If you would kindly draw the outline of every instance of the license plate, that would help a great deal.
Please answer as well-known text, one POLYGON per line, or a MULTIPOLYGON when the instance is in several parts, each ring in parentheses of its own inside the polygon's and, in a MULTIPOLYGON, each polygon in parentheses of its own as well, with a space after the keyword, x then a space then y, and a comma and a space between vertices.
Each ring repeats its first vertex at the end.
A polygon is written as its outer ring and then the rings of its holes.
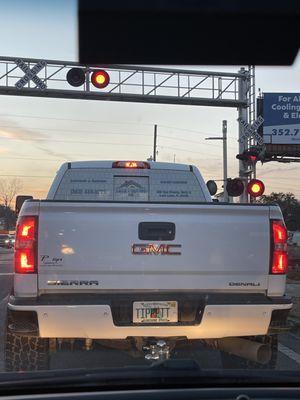
POLYGON ((147 301, 143 302, 133 302, 133 323, 174 323, 178 322, 178 305, 177 301, 156 301, 158 302, 151 301, 147 301))

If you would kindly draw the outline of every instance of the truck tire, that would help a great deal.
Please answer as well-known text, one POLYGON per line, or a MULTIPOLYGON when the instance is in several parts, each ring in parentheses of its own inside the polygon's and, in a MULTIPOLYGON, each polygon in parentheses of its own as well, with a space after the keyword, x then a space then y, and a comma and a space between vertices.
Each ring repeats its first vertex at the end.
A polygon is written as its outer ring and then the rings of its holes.
POLYGON ((265 336, 248 337, 247 339, 267 344, 271 346, 272 353, 270 361, 266 364, 262 364, 245 359, 225 352, 221 352, 221 357, 222 365, 224 369, 276 369, 278 350, 278 335, 263 335, 265 336))
POLYGON ((49 343, 48 339, 45 339, 34 336, 19 335, 9 330, 7 323, 5 346, 5 371, 29 371, 44 370, 48 369, 49 363, 49 343))

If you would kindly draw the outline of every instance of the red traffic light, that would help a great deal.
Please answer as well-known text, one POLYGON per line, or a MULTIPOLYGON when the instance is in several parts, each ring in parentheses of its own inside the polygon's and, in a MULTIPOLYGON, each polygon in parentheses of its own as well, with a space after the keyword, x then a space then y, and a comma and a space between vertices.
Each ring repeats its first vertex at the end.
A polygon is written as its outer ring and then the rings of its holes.
POLYGON ((258 156, 256 155, 249 155, 249 160, 254 163, 257 162, 258 156))
POLYGON ((261 160, 261 149, 253 147, 251 148, 246 150, 242 153, 237 155, 236 158, 238 159, 246 162, 255 164, 260 158, 261 160))
POLYGON ((92 73, 91 80, 92 84, 97 88, 101 89, 106 87, 109 84, 110 80, 109 74, 104 70, 97 70, 92 73))
POLYGON ((247 188, 247 190, 248 194, 252 197, 257 197, 262 196, 265 190, 265 186, 263 182, 257 179, 253 179, 248 183, 247 188))

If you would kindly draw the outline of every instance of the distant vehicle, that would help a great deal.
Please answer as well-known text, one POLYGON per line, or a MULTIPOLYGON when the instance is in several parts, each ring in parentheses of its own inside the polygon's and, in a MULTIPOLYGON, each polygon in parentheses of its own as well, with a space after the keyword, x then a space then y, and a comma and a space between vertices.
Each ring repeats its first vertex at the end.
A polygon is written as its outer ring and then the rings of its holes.
POLYGON ((295 231, 290 237, 288 241, 288 249, 289 259, 289 263, 291 267, 300 266, 300 231, 295 231))
POLYGON ((131 338, 141 352, 150 340, 153 359, 167 349, 160 339, 175 343, 179 340, 201 339, 206 344, 230 353, 256 361, 260 354, 266 356, 264 362, 269 365, 269 350, 277 344, 277 333, 286 328, 286 319, 292 306, 291 300, 285 296, 287 260, 287 232, 279 206, 213 203, 210 194, 198 169, 191 165, 135 161, 66 162, 59 170, 46 199, 41 201, 27 199, 21 207, 16 230, 14 293, 9 299, 6 344, 6 369, 47 368, 49 349, 55 347, 59 340, 84 340, 88 350, 94 340, 131 338), (260 351, 262 345, 268 348, 260 351))
POLYGON ((14 245, 14 237, 13 235, 5 234, 0 234, 0 247, 9 249, 13 247, 14 245))

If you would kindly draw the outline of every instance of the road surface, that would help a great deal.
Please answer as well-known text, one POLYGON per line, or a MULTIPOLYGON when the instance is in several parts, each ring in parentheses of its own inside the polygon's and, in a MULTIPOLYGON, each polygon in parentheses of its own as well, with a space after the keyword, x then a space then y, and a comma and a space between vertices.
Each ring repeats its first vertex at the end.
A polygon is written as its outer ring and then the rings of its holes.
MULTIPOLYGON (((115 367, 127 365, 146 364, 142 357, 133 358, 124 351, 113 349, 106 347, 99 347, 91 351, 84 351, 80 348, 73 351, 68 347, 64 348, 62 344, 62 350, 52 355, 50 366, 51 369, 62 368, 82 368, 115 367)), ((6 306, 12 286, 13 276, 13 261, 11 252, 4 252, 0 250, 0 371, 4 371, 4 327, 6 311, 6 306)), ((282 370, 300 370, 300 328, 296 328, 291 331, 280 335, 277 369, 282 370)), ((202 368, 222 368, 219 352, 214 350, 206 349, 202 348, 198 350, 193 347, 186 346, 176 351, 176 357, 183 358, 196 358, 202 368)), ((289 292, 294 296, 298 295, 300 298, 300 285, 289 285, 289 292)))

